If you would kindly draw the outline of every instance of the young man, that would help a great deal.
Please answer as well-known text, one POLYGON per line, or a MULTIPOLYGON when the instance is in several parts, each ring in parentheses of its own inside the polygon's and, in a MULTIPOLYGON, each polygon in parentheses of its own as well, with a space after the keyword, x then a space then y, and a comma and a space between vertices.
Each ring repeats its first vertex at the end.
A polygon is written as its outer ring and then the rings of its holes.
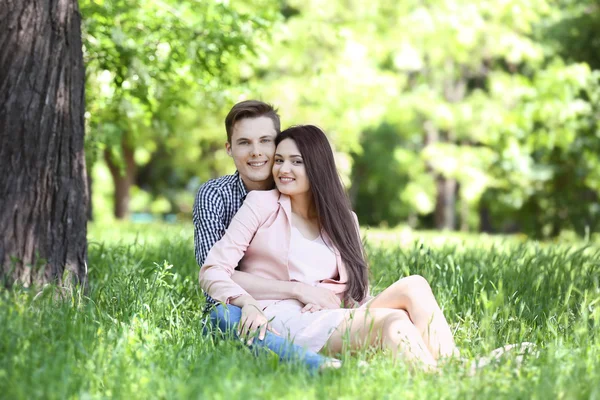
MULTIPOLYGON (((247 193, 252 190, 269 190, 275 188, 271 172, 275 150, 275 139, 280 131, 280 121, 277 112, 272 106, 260 101, 248 100, 236 104, 230 111, 225 120, 227 136, 226 151, 232 157, 237 170, 235 174, 208 181, 199 188, 194 205, 193 214, 196 261, 201 267, 211 248, 224 234, 233 217, 241 206, 247 193)), ((232 278, 253 296, 241 296, 231 300, 231 304, 218 304, 206 293, 207 305, 211 310, 210 316, 211 322, 223 331, 231 332, 237 324, 237 336, 246 339, 248 344, 254 347, 266 347, 277 353, 282 360, 295 359, 303 360, 311 369, 317 369, 331 360, 313 352, 309 352, 288 342, 272 331, 265 316, 254 300, 285 297, 302 299, 319 298, 324 306, 339 307, 339 304, 332 303, 331 294, 298 282, 279 282, 274 286, 270 281, 237 270, 232 278)))

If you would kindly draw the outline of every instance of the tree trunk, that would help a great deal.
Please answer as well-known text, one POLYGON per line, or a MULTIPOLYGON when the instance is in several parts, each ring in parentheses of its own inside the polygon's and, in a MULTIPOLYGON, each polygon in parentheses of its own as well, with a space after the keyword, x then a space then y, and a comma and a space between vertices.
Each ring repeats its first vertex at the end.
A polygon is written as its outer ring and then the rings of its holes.
POLYGON ((436 181, 437 189, 436 204, 434 213, 434 217, 436 228, 442 230, 455 230, 455 218, 456 194, 457 180, 450 178, 446 178, 438 174, 436 181))
POLYGON ((470 208, 468 203, 467 202, 464 198, 462 198, 460 204, 460 229, 462 232, 466 232, 470 231, 469 226, 470 208))
POLYGON ((92 168, 90 165, 90 172, 87 176, 88 199, 87 216, 87 218, 88 222, 94 221, 93 220, 93 204, 92 197, 93 181, 91 168, 92 168))
POLYGON ((6 286, 18 281, 27 286, 51 282, 69 286, 75 281, 85 285, 87 252, 86 242, 88 194, 84 151, 84 72, 79 10, 77 0, 4 0, 0 6, 0 171, 0 249, 1 275, 6 286))
POLYGON ((121 148, 123 161, 122 163, 117 162, 109 150, 105 150, 104 155, 114 183, 115 188, 114 199, 114 216, 118 219, 123 219, 127 217, 129 213, 130 190, 135 180, 136 171, 136 167, 134 159, 134 150, 127 144, 125 139, 123 139, 121 148))
MULTIPOLYGON (((428 164, 426 167, 428 172, 434 175, 436 183, 436 201, 434 213, 434 221, 436 229, 441 230, 455 230, 455 211, 457 180, 445 177, 441 174, 437 172, 428 164)), ((425 146, 430 146, 440 141, 440 134, 438 130, 431 121, 424 122, 424 129, 426 134, 425 141, 425 146)))
POLYGON ((494 233, 495 231, 493 226, 492 221, 491 213, 488 206, 480 199, 479 212, 479 231, 487 233, 494 233))

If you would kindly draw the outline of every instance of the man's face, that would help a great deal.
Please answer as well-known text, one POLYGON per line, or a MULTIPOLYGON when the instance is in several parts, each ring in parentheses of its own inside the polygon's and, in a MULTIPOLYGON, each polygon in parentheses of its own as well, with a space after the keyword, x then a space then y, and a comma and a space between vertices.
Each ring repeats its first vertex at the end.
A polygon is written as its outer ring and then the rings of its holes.
POLYGON ((265 116, 256 118, 247 118, 237 121, 233 127, 231 140, 231 144, 226 143, 226 148, 228 153, 233 159, 236 167, 245 185, 248 190, 265 189, 272 185, 272 178, 271 171, 275 149, 275 139, 277 134, 271 119, 265 116))

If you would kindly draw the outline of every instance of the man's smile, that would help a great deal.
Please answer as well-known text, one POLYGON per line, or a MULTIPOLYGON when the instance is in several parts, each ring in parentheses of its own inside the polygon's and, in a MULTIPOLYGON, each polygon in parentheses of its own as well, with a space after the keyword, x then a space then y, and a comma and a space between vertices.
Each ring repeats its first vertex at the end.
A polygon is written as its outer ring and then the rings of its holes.
POLYGON ((248 165, 254 168, 259 168, 267 164, 267 161, 252 161, 247 163, 248 165))

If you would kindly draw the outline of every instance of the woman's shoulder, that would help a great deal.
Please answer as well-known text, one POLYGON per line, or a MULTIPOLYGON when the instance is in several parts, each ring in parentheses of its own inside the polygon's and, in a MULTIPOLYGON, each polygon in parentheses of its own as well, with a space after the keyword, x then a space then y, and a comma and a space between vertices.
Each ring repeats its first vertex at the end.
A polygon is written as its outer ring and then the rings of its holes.
POLYGON ((253 190, 248 193, 246 197, 245 201, 256 202, 262 202, 266 201, 277 202, 280 196, 280 192, 276 189, 270 190, 253 190))
POLYGON ((252 207, 256 211, 262 210, 263 211, 275 210, 279 206, 278 202, 281 195, 277 189, 272 190, 254 190, 249 192, 246 197, 244 202, 252 207))

